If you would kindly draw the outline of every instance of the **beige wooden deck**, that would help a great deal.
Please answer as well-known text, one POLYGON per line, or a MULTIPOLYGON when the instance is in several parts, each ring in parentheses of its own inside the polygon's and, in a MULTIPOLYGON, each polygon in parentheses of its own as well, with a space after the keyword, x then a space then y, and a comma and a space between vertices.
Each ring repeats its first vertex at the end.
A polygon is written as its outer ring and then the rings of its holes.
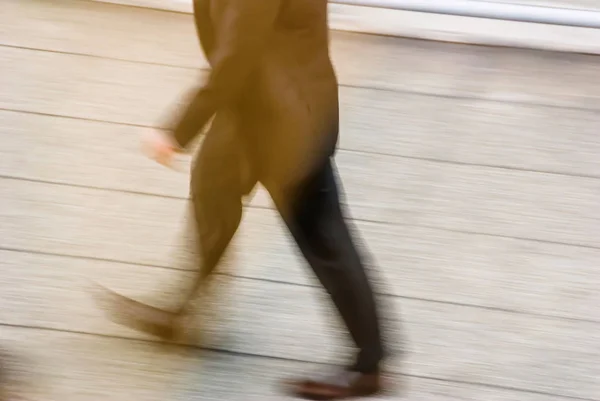
MULTIPOLYGON (((140 155, 138 141, 144 127, 156 125, 205 67, 189 15, 75 0, 1 0, 0 19, 0 346, 8 355, 14 386, 30 400, 78 401, 113 400, 281 400, 278 379, 343 360, 348 345, 326 315, 331 312, 263 192, 251 200, 221 281, 227 285, 213 315, 197 317, 208 335, 203 343, 190 337, 189 345, 165 349, 144 336, 108 322, 89 295, 89 281, 98 281, 140 299, 152 300, 157 293, 164 306, 174 300, 174 283, 187 277, 190 259, 182 239, 188 176, 158 167, 140 155)), ((342 138, 337 159, 354 223, 369 246, 381 274, 376 287, 391 311, 386 325, 395 350, 406 340, 406 359, 392 358, 388 368, 398 387, 380 399, 420 401, 533 401, 600 400, 600 59, 590 56, 454 45, 336 32, 332 34, 332 49, 341 84, 342 138)))

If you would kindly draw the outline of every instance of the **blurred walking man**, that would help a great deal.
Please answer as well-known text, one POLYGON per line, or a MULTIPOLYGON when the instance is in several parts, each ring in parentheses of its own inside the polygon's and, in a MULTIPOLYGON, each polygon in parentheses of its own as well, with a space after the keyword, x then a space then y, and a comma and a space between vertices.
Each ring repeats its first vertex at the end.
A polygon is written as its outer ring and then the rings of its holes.
POLYGON ((300 379, 290 383, 295 394, 304 398, 334 399, 373 394, 380 389, 379 368, 384 354, 375 299, 361 259, 344 219, 333 159, 338 137, 338 89, 336 76, 330 59, 326 0, 195 0, 195 20, 202 48, 211 66, 211 72, 203 86, 193 92, 188 107, 168 133, 158 133, 149 144, 152 157, 164 164, 169 164, 174 154, 186 148, 214 115, 213 120, 200 149, 191 175, 191 195, 201 252, 201 265, 197 283, 180 310, 169 313, 122 297, 122 310, 128 310, 129 325, 165 338, 172 334, 172 325, 201 286, 215 269, 239 225, 242 214, 242 198, 250 193, 258 181, 266 188, 307 261, 333 301, 358 349, 355 363, 329 377, 313 380, 300 379))

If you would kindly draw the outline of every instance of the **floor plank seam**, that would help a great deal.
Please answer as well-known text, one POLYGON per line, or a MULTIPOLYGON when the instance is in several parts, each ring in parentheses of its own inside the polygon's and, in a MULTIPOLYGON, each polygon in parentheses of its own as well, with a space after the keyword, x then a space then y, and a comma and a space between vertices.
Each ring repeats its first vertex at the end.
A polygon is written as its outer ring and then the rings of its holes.
POLYGON ((126 8, 140 10, 150 10, 156 12, 168 13, 172 14, 185 15, 191 15, 191 13, 187 12, 178 11, 170 9, 164 8, 160 8, 130 4, 116 3, 109 3, 100 1, 92 0, 77 0, 81 2, 96 4, 100 3, 104 7, 112 6, 122 8, 126 8))
MULTIPOLYGON (((573 400, 584 401, 600 401, 596 399, 552 393, 518 387, 480 382, 475 382, 464 380, 459 380, 432 376, 392 372, 394 373, 387 373, 394 377, 406 377, 433 381, 494 389, 499 390, 547 396, 560 397, 573 400)), ((168 344, 186 349, 192 349, 200 351, 208 351, 216 354, 236 356, 246 358, 251 358, 273 360, 319 366, 335 366, 332 364, 324 362, 299 359, 234 351, 217 348, 199 346, 192 344, 168 344)), ((34 330, 55 332, 59 333, 81 335, 128 342, 133 342, 160 345, 160 342, 156 340, 137 338, 80 331, 65 330, 38 326, 19 325, 4 323, 0 323, 0 327, 7 327, 34 330)))
MULTIPOLYGON (((483 101, 503 104, 571 110, 579 111, 594 112, 600 111, 600 107, 588 107, 584 106, 564 104, 564 105, 531 101, 500 99, 488 96, 465 95, 435 92, 429 92, 378 86, 374 85, 368 86, 340 83, 337 86, 344 88, 362 89, 408 95, 427 97, 468 101, 483 101)), ((208 68, 204 67, 191 67, 137 60, 133 60, 76 52, 61 51, 50 49, 27 47, 0 43, 0 48, 5 48, 20 49, 35 52, 40 52, 92 58, 111 61, 154 66, 177 69, 208 72, 208 68)), ((118 122, 111 122, 117 124, 121 124, 118 122)))
POLYGON ((479 383, 461 380, 449 379, 442 379, 430 376, 410 374, 402 374, 404 376, 428 380, 445 382, 468 385, 476 385, 492 389, 513 391, 545 396, 559 397, 572 400, 585 401, 600 401, 598 398, 592 398, 573 396, 563 394, 559 394, 535 390, 527 390, 517 387, 511 386, 507 386, 485 383, 479 383))
POLYGON ((203 351, 207 351, 224 355, 228 355, 252 358, 258 358, 294 362, 329 366, 330 364, 322 362, 275 356, 269 355, 255 354, 246 352, 236 351, 213 347, 207 347, 194 344, 182 343, 165 343, 159 340, 155 339, 108 334, 76 330, 55 328, 42 326, 21 324, 4 323, 0 321, 0 327, 6 327, 42 331, 85 336, 116 340, 120 341, 133 342, 155 345, 159 345, 163 344, 187 349, 193 349, 203 351))
MULTIPOLYGON (((521 172, 525 173, 549 175, 554 176, 579 178, 596 180, 600 179, 600 175, 592 174, 574 173, 559 171, 536 169, 507 165, 467 162, 456 160, 451 160, 421 156, 415 156, 392 153, 387 152, 359 150, 340 146, 338 150, 350 153, 363 155, 382 156, 386 157, 427 162, 434 164, 441 164, 470 167, 485 168, 497 170, 521 172)), ((26 110, 13 109, 0 107, 0 111, 18 114, 33 115, 80 121, 90 122, 109 125, 124 126, 139 128, 155 128, 160 129, 163 127, 155 126, 111 121, 48 113, 34 112, 26 110)), ((89 186, 92 188, 111 190, 110 188, 95 187, 89 186)), ((59 185, 61 182, 51 181, 46 182, 59 185)), ((140 194, 153 195, 152 193, 142 192, 137 192, 140 194)), ((14 177, 26 180, 30 178, 23 177, 14 177)), ((9 176, 4 176, 0 175, 0 178, 9 176)), ((120 191, 127 192, 125 189, 120 191)), ((170 197, 165 194, 164 197, 170 197)))
POLYGON ((207 67, 198 66, 198 67, 185 66, 173 64, 138 60, 134 60, 116 57, 98 55, 90 53, 84 53, 71 51, 51 49, 45 48, 31 47, 19 45, 15 45, 4 43, 0 43, 0 48, 6 48, 24 50, 35 52, 39 52, 64 55, 92 58, 102 60, 121 62, 131 64, 145 65, 187 70, 208 71, 207 67))
MULTIPOLYGON (((491 238, 508 239, 532 242, 543 244, 574 247, 583 249, 600 250, 600 246, 580 243, 556 241, 536 238, 515 236, 496 233, 490 233, 456 229, 438 226, 434 226, 425 224, 398 222, 393 222, 386 220, 379 220, 353 217, 348 220, 355 222, 367 223, 386 226, 396 226, 400 227, 428 229, 445 232, 489 237, 491 238)), ((70 183, 58 182, 48 180, 25 178, 14 176, 0 174, 0 180, 21 181, 41 184, 83 189, 98 191, 127 194, 139 196, 146 196, 167 199, 185 201, 190 199, 186 197, 182 197, 128 190, 100 187, 88 185, 70 183)), ((273 206, 256 205, 244 203, 244 209, 257 210, 275 210, 273 206)), ((348 207, 347 203, 342 203, 344 207, 348 207)))
MULTIPOLYGON (((592 319, 588 319, 540 313, 516 309, 452 301, 421 297, 401 295, 387 292, 376 291, 377 296, 393 299, 398 299, 428 303, 484 310, 534 317, 543 319, 600 325, 600 321, 592 319)), ((168 270, 185 273, 191 273, 196 270, 179 268, 170 266, 146 264, 107 258, 82 256, 83 255, 75 255, 6 247, 0 246, 0 252, 8 252, 46 256, 65 258, 87 261, 94 261, 128 265, 132 265, 154 269, 159 269, 168 270)), ((308 288, 319 290, 321 287, 316 284, 294 282, 290 281, 249 276, 223 272, 216 272, 217 276, 227 277, 257 282, 308 288)))

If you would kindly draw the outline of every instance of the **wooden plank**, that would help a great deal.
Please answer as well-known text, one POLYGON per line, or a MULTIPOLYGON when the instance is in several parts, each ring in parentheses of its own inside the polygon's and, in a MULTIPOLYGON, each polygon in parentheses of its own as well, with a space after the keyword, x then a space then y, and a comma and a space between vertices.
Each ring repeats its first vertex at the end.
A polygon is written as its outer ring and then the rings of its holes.
POLYGON ((480 91, 474 97, 503 102, 532 103, 550 105, 557 107, 571 107, 592 110, 598 110, 600 103, 600 81, 599 77, 600 68, 597 61, 597 56, 589 55, 562 53, 557 53, 519 49, 501 48, 490 50, 485 48, 482 52, 482 60, 486 60, 486 65, 479 70, 480 74, 474 75, 473 79, 481 80, 480 91))
MULTIPOLYGON (((402 362, 395 355, 388 362, 391 371, 446 380, 470 382, 593 399, 600 386, 596 379, 600 373, 600 367, 594 363, 600 356, 598 324, 543 318, 477 308, 394 298, 386 300, 391 309, 385 309, 386 331, 392 351, 397 351, 404 335, 408 340, 408 353, 402 362)), ((216 296, 201 306, 201 316, 194 327, 201 327, 205 335, 203 344, 214 348, 279 358, 289 358, 321 363, 342 362, 351 350, 340 334, 337 320, 320 292, 309 287, 242 279, 224 281, 216 296)), ((90 278, 130 295, 148 300, 153 293, 157 305, 171 304, 176 296, 173 278, 163 269, 100 262, 84 263, 71 259, 46 257, 43 266, 35 262, 35 256, 19 253, 5 254, 2 281, 2 323, 14 325, 33 324, 60 329, 139 338, 138 335, 106 321, 101 311, 90 302, 85 284, 90 278)), ((185 342, 199 343, 194 336, 185 342)), ((185 281, 185 273, 176 278, 185 281)))
POLYGON ((0 98, 0 108, 37 113, 53 114, 79 118, 139 125, 161 125, 169 110, 176 108, 182 94, 205 74, 195 70, 127 62, 73 55, 33 51, 25 49, 9 48, 3 47, 0 52, 2 62, 0 83, 4 89, 0 98))
MULTIPOLYGON (((7 109, 60 115, 79 118, 151 126, 162 125, 169 112, 177 107, 182 93, 190 87, 197 78, 198 73, 192 70, 85 57, 8 48, 2 48, 0 56, 7 61, 4 65, 3 86, 14 91, 0 96, 0 106, 7 109), (94 71, 93 78, 89 71, 94 71)), ((342 123, 341 147, 347 149, 435 158, 442 157, 448 150, 443 138, 453 139, 458 132, 450 128, 454 115, 460 109, 454 107, 453 102, 424 96, 348 88, 342 88, 340 92, 342 123), (436 115, 437 119, 431 120, 432 114, 436 115)), ((65 122, 57 122, 53 124, 68 124, 65 122)))
POLYGON ((20 328, 3 327, 1 336, 3 345, 11 350, 20 361, 13 374, 23 382, 22 390, 24 398, 32 401, 52 399, 70 401, 90 401, 108 397, 114 400, 124 400, 201 399, 255 400, 278 396, 277 381, 312 366, 292 362, 226 355, 218 353, 184 349, 166 351, 151 343, 60 332, 39 331, 20 328))
MULTIPOLYGON (((600 250, 415 227, 370 222, 356 222, 354 226, 370 250, 368 262, 382 272, 380 277, 375 277, 379 292, 409 297, 517 310, 548 315, 600 321, 598 310, 600 275, 596 268, 600 259, 600 250)), ((5 248, 105 259, 185 269, 196 269, 190 233, 183 222, 186 217, 185 201, 87 189, 81 189, 1 179, 3 204, 0 243, 5 248)), ((304 263, 275 211, 249 208, 245 214, 244 221, 231 249, 225 268, 233 274, 253 278, 272 279, 307 285, 314 285, 304 263)))
MULTIPOLYGON (((600 80, 594 58, 576 54, 565 56, 557 53, 535 52, 510 49, 477 47, 339 32, 332 32, 332 54, 342 84, 374 87, 452 95, 477 96, 501 100, 599 108, 597 97, 600 80)), ((63 1, 58 4, 37 0, 24 3, 17 0, 6 0, 9 10, 0 17, 3 43, 9 45, 78 53, 163 64, 197 67, 204 64, 195 36, 191 16, 144 9, 121 7, 108 4, 73 1, 63 1), (115 28, 106 30, 107 25, 115 28)))
MULTIPOLYGON (((600 174, 594 151, 600 145, 593 134, 597 121, 596 113, 590 111, 526 106, 494 102, 461 100, 354 88, 341 88, 341 148, 345 149, 412 157, 443 160, 596 176, 600 174)), ((199 74, 191 70, 65 55, 4 48, 0 54, 6 60, 3 87, 10 88, 0 96, 0 108, 141 125, 161 125, 169 112, 178 107, 180 96, 199 74), (91 79, 89 71, 100 77, 91 79)), ((35 135, 56 135, 88 138, 92 133, 74 135, 70 131, 77 123, 22 116, 3 113, 2 118, 9 130, 36 130, 35 135), (66 130, 63 134, 55 132, 59 129, 66 130)), ((95 124, 86 128, 98 136, 98 132, 130 130, 132 134, 124 135, 122 141, 141 132, 133 128, 102 126, 95 124)), ((20 136, 9 141, 26 141, 28 136, 20 136)))
MULTIPOLYGON (((596 268, 600 260, 600 250, 521 240, 424 228, 362 222, 355 222, 354 227, 362 250, 367 253, 367 262, 374 274, 377 291, 398 296, 480 306, 600 322, 600 314, 597 307, 600 298, 597 289, 600 284, 600 274, 596 268)), ((236 239, 232 252, 239 264, 232 267, 231 272, 244 277, 279 280, 306 285, 314 285, 309 268, 295 250, 295 246, 275 214, 269 211, 248 210, 245 223, 236 239)))
MULTIPOLYGON (((39 331, 21 328, 3 327, 0 333, 2 344, 13 352, 18 364, 9 366, 18 370, 12 374, 25 384, 20 389, 27 400, 40 401, 49 399, 69 401, 92 401, 108 397, 112 400, 121 401, 140 399, 151 401, 168 398, 193 400, 220 399, 247 401, 255 401, 275 398, 282 400, 293 399, 281 393, 279 386, 280 380, 327 368, 305 363, 181 349, 174 352, 162 352, 159 348, 144 342, 97 337, 71 333, 39 331)), ((414 377, 408 378, 394 376, 389 378, 392 388, 390 393, 372 398, 376 400, 395 400, 399 397, 412 401, 477 401, 481 400, 506 401, 518 399, 524 401, 566 401, 566 398, 499 388, 453 383, 414 377)))
POLYGON ((120 260, 134 260, 138 263, 165 265, 176 248, 174 242, 181 232, 180 222, 186 211, 185 202, 177 199, 122 194, 98 190, 64 187, 14 180, 0 180, 2 187, 0 202, 3 206, 0 212, 3 223, 0 227, 2 234, 0 242, 3 247, 25 249, 33 251, 62 253, 78 256, 90 256, 120 260))
POLYGON ((43 0, 33 0, 25 2, 6 0, 4 6, 5 11, 0 18, 1 43, 6 45, 62 52, 88 54, 96 56, 152 63, 159 63, 186 67, 199 68, 208 66, 199 46, 192 16, 155 10, 124 7, 87 1, 73 0, 62 0, 58 2, 50 2, 43 0))
MULTIPOLYGON (((108 60, 4 48, 1 53, 7 61, 4 86, 9 89, 0 96, 0 107, 12 110, 60 115, 78 118, 142 125, 161 125, 168 112, 178 107, 179 97, 195 79, 196 72, 170 67, 152 66, 108 60), (90 80, 89 71, 102 78, 90 80)), ((436 101, 432 103, 425 97, 346 88, 342 90, 342 134, 341 145, 343 149, 367 151, 371 152, 433 158, 441 158, 449 149, 443 138, 451 139, 455 133, 451 128, 441 135, 440 126, 449 126, 455 110, 452 103, 436 101), (439 119, 434 121, 428 117, 432 113, 437 114, 439 119), (397 130, 404 125, 411 129, 397 130), (378 140, 372 140, 375 133, 378 140)), ((60 140, 68 143, 75 138, 104 134, 109 130, 109 126, 89 125, 87 134, 67 132, 73 129, 83 129, 81 125, 75 128, 77 123, 59 120, 52 121, 39 117, 29 118, 5 113, 3 117, 7 126, 16 125, 11 129, 36 131, 29 135, 58 135, 65 138, 60 140), (57 128, 40 130, 39 125, 49 126, 57 128), (66 130, 60 134, 54 130, 66 130)), ((137 136, 137 130, 130 128, 131 133, 118 140, 119 144, 131 135, 137 136)), ((18 137, 10 141, 26 141, 29 137, 18 137)), ((103 141, 97 138, 93 144, 101 147, 103 141)), ((127 129, 114 127, 119 132, 127 129)))
MULTIPOLYGON (((0 175, 19 177, 158 194, 169 196, 187 196, 188 178, 186 174, 175 174, 147 160, 140 152, 140 138, 146 129, 137 127, 6 111, 0 111, 0 122, 4 128, 2 136, 4 143, 0 160, 0 175)), ((410 96, 413 100, 402 102, 390 92, 380 93, 376 91, 347 88, 341 90, 342 100, 342 113, 340 149, 431 158, 439 158, 448 153, 446 142, 451 141, 455 133, 451 129, 441 133, 441 125, 449 125, 452 105, 419 96, 410 96), (438 113, 439 120, 429 119, 430 113, 438 113), (409 129, 397 129, 405 124, 409 129)), ((386 160, 393 164, 413 164, 409 161, 393 161, 388 157, 376 155, 351 156, 344 154, 340 160, 356 157, 386 160)), ((182 168, 189 169, 189 158, 182 158, 182 168)), ((98 99, 106 99, 99 94, 98 99)), ((8 98, 5 105, 10 105, 8 98)))
MULTIPOLYGON (((185 173, 178 173, 163 167, 145 157, 141 150, 141 138, 147 129, 129 126, 65 118, 61 118, 16 112, 0 111, 0 125, 5 128, 2 133, 3 146, 0 150, 0 175, 10 177, 127 191, 133 191, 163 196, 186 198, 189 192, 189 175, 185 173)), ((190 162, 187 157, 182 157, 180 166, 188 171, 190 162)))
POLYGON ((453 151, 447 153, 446 159, 463 162, 496 166, 507 166, 513 168, 577 175, 600 177, 600 163, 596 156, 600 151, 600 143, 595 128, 600 122, 598 112, 569 108, 538 107, 512 103, 474 100, 460 102, 462 111, 456 115, 454 123, 463 130, 463 135, 457 137, 453 151))
POLYGON ((438 188, 432 193, 421 223, 435 227, 463 231, 487 233, 495 235, 537 239, 547 241, 581 245, 598 248, 600 233, 599 228, 600 212, 596 201, 600 195, 600 181, 595 179, 494 169, 490 168, 455 165, 447 168, 434 185, 438 188))
MULTIPOLYGON (((593 179, 463 166, 442 166, 432 163, 412 163, 406 160, 393 157, 380 157, 374 158, 357 153, 343 153, 338 156, 343 182, 347 190, 351 214, 354 218, 392 223, 415 224, 454 230, 533 239, 594 247, 598 247, 596 222, 598 213, 595 203, 600 189, 600 183, 593 179)), ((47 190, 53 191, 51 185, 31 187, 29 183, 17 183, 15 188, 12 183, 3 182, 7 195, 13 197, 21 191, 41 191, 19 206, 29 211, 31 199, 43 199, 47 190)), ((76 191, 65 192, 73 205, 86 202, 84 194, 80 200, 76 191)), ((252 200, 253 205, 269 206, 268 200, 264 195, 252 200)), ((155 205, 160 200, 141 200, 155 205)))
MULTIPOLYGON (((343 168, 343 157, 348 157, 347 172, 342 171, 344 176, 356 181, 355 185, 349 184, 349 199, 356 199, 352 210, 357 218, 391 221, 396 221, 400 218, 414 217, 414 213, 403 213, 418 201, 419 205, 429 189, 432 173, 439 175, 440 167, 434 164, 417 164, 391 158, 385 159, 381 157, 373 158, 357 154, 353 156, 347 155, 339 158, 343 168), (412 198, 398 192, 396 188, 401 187, 406 182, 410 182, 410 187, 405 189, 412 198), (387 205, 376 204, 377 209, 372 208, 374 199, 386 199, 387 205), (395 170, 408 171, 408 180, 393 173, 395 170), (409 204, 408 208, 402 206, 398 214, 397 208, 399 200, 409 204), (367 182, 374 187, 362 187, 367 182), (410 176, 417 176, 416 180, 410 176), (396 167, 389 163, 395 163, 396 167)), ((563 197, 551 196, 545 201, 549 203, 547 214, 537 221, 543 227, 548 219, 554 219, 554 207, 577 210, 581 207, 584 212, 587 204, 591 205, 591 197, 585 194, 589 183, 591 193, 595 200, 595 184, 591 181, 568 181, 573 199, 563 197)), ((565 179, 546 177, 541 181, 533 174, 503 172, 488 170, 499 177, 505 185, 513 185, 513 175, 518 176, 522 174, 525 188, 519 190, 523 195, 524 206, 535 208, 531 213, 539 213, 535 209, 539 208, 536 197, 541 196, 532 191, 541 185, 531 186, 532 182, 542 182, 551 195, 563 186, 565 179)), ((593 246, 597 243, 590 239, 589 232, 585 225, 595 226, 588 219, 581 220, 582 234, 558 234, 538 232, 532 235, 530 231, 514 231, 514 227, 499 230, 486 227, 484 232, 502 235, 515 235, 552 241, 575 242, 593 246)), ((428 224, 436 226, 438 221, 444 221, 445 227, 461 229, 466 227, 449 225, 449 221, 440 218, 440 214, 435 211, 438 206, 434 205, 428 224)), ((479 184, 486 183, 487 169, 479 169, 468 174, 476 176, 477 188, 485 188, 479 184)), ((506 205, 497 203, 492 207, 501 213, 499 224, 507 226, 510 221, 502 216, 508 211, 506 205)), ((465 202, 471 202, 473 198, 463 197, 464 201, 457 206, 456 213, 463 213, 465 202)), ((565 216, 558 225, 573 227, 570 216, 565 216)), ((522 204, 517 202, 517 210, 510 213, 516 216, 521 216, 522 204)), ((476 224, 466 229, 477 231, 482 225, 476 224)), ((90 110, 96 110, 96 102, 90 102, 90 110)), ((108 89, 97 90, 97 96, 101 96, 108 89)), ((468 172, 466 168, 458 166, 458 170, 462 176, 462 171, 468 172)), ((39 95, 39 89, 32 89, 31 93, 39 95)), ((258 198, 257 202, 264 205, 264 198, 258 198)), ((12 104, 12 99, 5 98, 6 104, 12 104)), ((512 193, 513 188, 505 188, 506 193, 512 193)), ((16 88, 5 93, 18 93, 16 88)), ((41 96, 46 99, 53 98, 46 95, 41 96)), ((534 228, 539 231, 543 228, 538 226, 534 228)), ((42 103, 49 102, 45 99, 42 103)), ((495 178, 490 178, 492 183, 495 178)))
MULTIPOLYGON (((428 98, 362 89, 342 88, 341 149, 402 156, 570 174, 600 177, 600 164, 595 156, 600 150, 600 143, 595 136, 595 128, 599 122, 597 113, 582 110, 519 106, 513 104, 479 101, 450 101, 438 98, 428 98), (436 119, 428 118, 437 112, 436 119)), ((0 175, 46 180, 183 197, 187 195, 187 176, 173 173, 150 162, 141 155, 139 140, 144 132, 143 128, 7 111, 0 111, 0 122, 4 128, 0 162, 0 175)), ((188 169, 189 158, 183 158, 181 166, 188 169)))
POLYGON ((7 367, 11 376, 17 383, 10 383, 11 390, 25 399, 33 401, 51 400, 80 401, 107 398, 124 401, 133 399, 156 400, 162 399, 173 394, 169 387, 178 384, 178 376, 185 368, 186 363, 191 363, 194 358, 183 354, 161 352, 152 344, 77 334, 20 328, 2 327, 0 334, 3 348, 12 354, 7 367))
MULTIPOLYGON (((351 215, 356 218, 380 221, 393 221, 414 222, 418 215, 421 204, 438 172, 439 167, 430 162, 413 163, 409 160, 386 156, 374 156, 352 152, 344 152, 337 155, 336 162, 340 167, 340 174, 350 207, 351 215)), ((24 194, 28 191, 42 190, 41 197, 47 196, 42 188, 51 189, 51 185, 31 187, 29 183, 17 183, 12 182, 0 184, 15 192, 10 197, 22 193, 22 197, 28 197, 26 203, 37 198, 24 194)), ((107 180, 117 175, 126 185, 136 179, 137 170, 133 169, 130 178, 125 178, 129 171, 103 166, 102 170, 112 171, 106 178, 97 180, 101 182, 107 180)), ((173 194, 184 195, 184 185, 183 176, 175 178, 182 180, 165 186, 172 188, 173 194)), ((252 204, 267 207, 271 205, 270 199, 263 193, 252 199, 252 204)), ((149 188, 160 187, 161 181, 153 182, 153 177, 149 174, 142 176, 141 183, 147 182, 149 188)), ((149 171, 160 168, 139 157, 139 164, 149 171)), ((178 173, 167 171, 156 175, 157 180, 164 176, 163 183, 178 173)), ((72 198, 72 203, 87 202, 85 196, 81 199, 72 198)), ((87 179, 78 182, 95 182, 95 176, 91 176, 87 179)), ((140 189, 144 192, 149 191, 138 184, 131 189, 140 189)), ((67 193, 77 196, 73 190, 67 190, 67 193)), ((74 173, 69 175, 76 177, 81 173, 74 173)), ((118 184, 111 187, 122 187, 118 184)), ((160 202, 158 199, 149 202, 160 202)), ((95 171, 92 167, 90 174, 95 171)), ((91 192, 84 190, 85 194, 91 192)))

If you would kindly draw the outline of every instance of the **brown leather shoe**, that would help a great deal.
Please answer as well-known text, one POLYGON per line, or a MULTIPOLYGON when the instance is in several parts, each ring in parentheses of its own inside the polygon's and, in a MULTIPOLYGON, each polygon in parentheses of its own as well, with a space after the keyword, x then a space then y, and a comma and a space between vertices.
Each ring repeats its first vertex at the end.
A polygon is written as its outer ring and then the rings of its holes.
POLYGON ((109 318, 114 322, 157 337, 165 341, 174 340, 177 334, 177 324, 180 316, 178 314, 160 309, 134 300, 121 295, 96 284, 94 294, 98 302, 107 313, 109 318))
POLYGON ((381 390, 380 374, 364 374, 357 372, 347 371, 343 371, 335 374, 315 379, 304 379, 289 381, 287 384, 293 395, 306 399, 317 400, 337 400, 358 397, 363 397, 373 395, 377 393, 381 390))

